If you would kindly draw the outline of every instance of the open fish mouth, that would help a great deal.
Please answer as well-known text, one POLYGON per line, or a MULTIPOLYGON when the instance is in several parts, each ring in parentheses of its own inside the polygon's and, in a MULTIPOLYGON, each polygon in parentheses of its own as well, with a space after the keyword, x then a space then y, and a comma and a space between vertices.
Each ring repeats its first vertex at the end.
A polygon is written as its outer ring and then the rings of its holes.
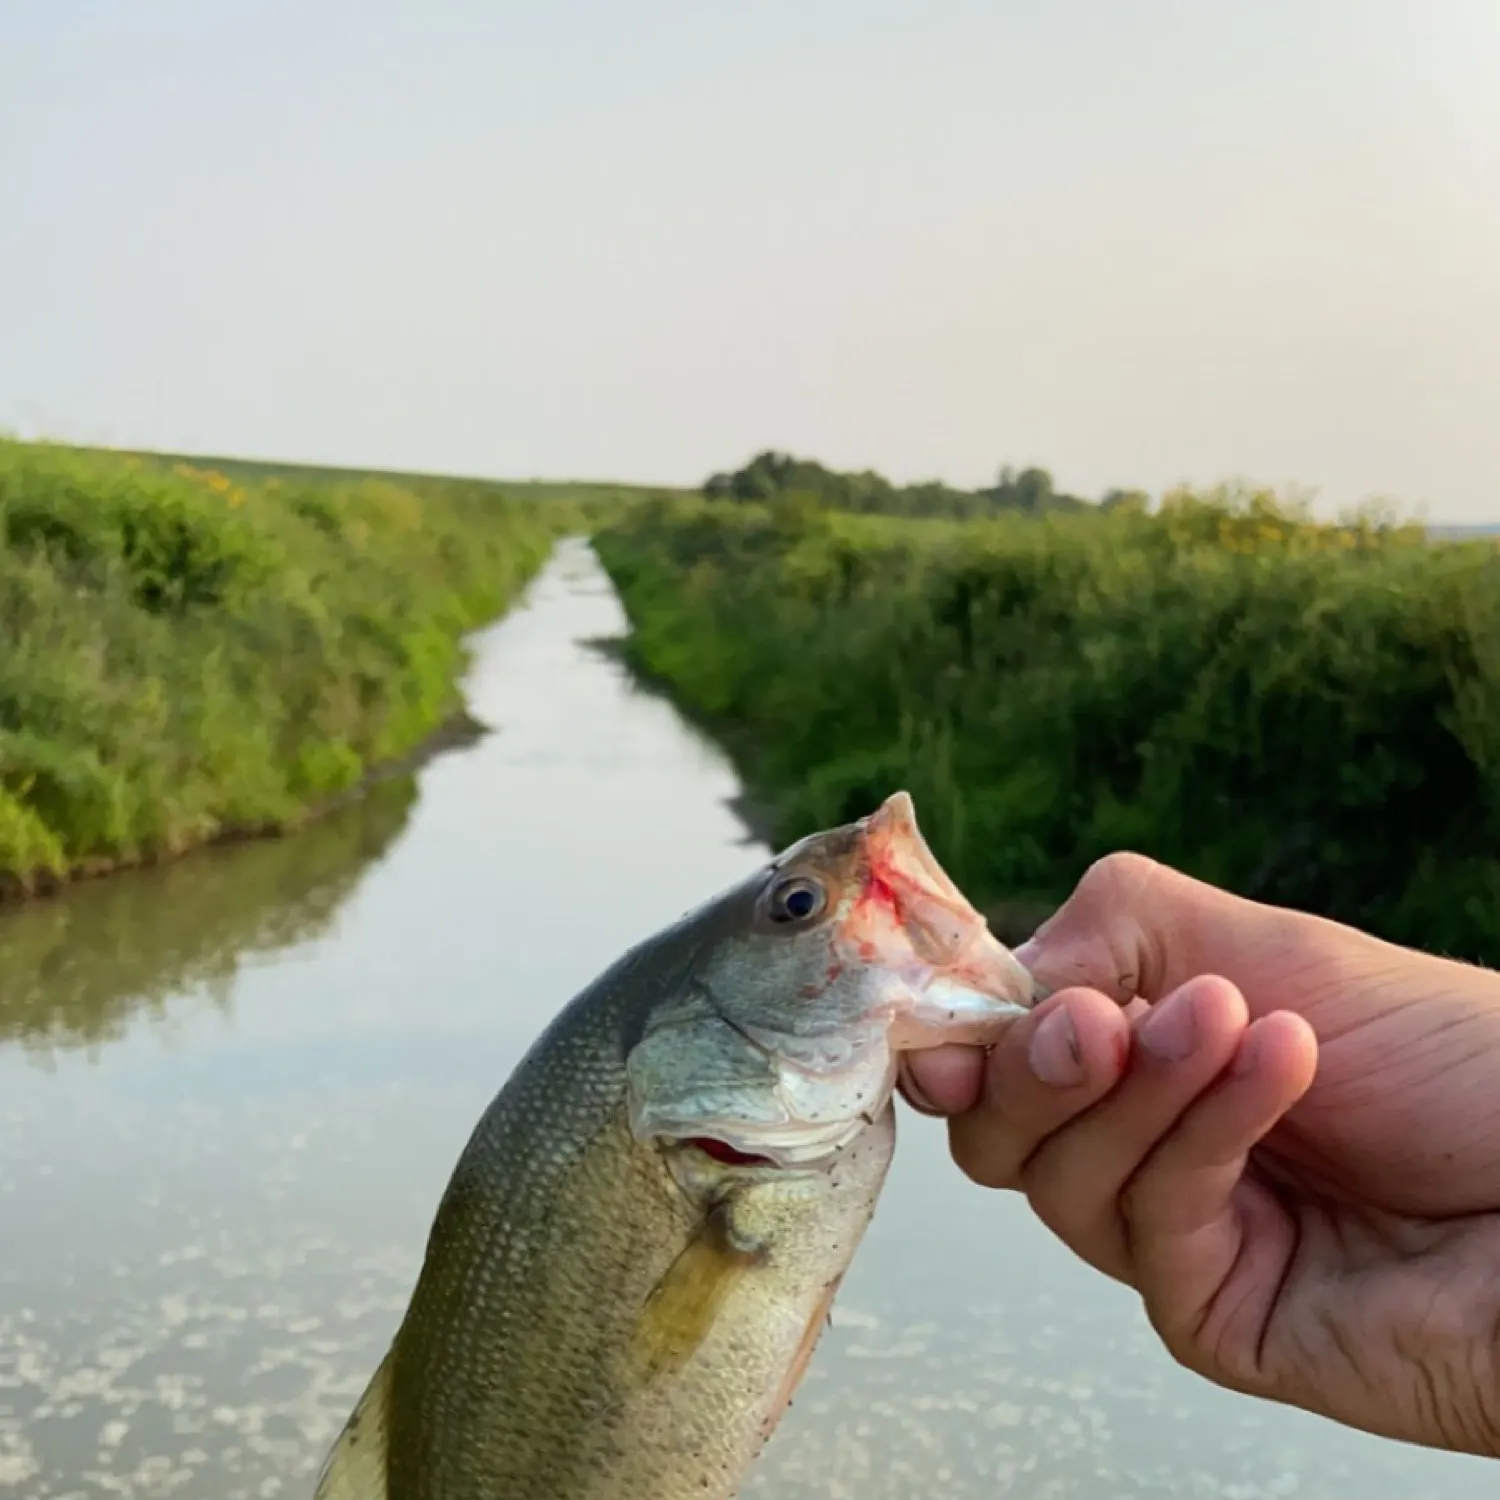
POLYGON ((722 1139, 712 1136, 688 1136, 677 1142, 680 1146, 697 1150, 722 1166, 764 1170, 779 1170, 784 1165, 774 1157, 743 1150, 722 1139))
POLYGON ((892 1080, 873 1110, 843 1108, 830 1118, 808 1121, 788 1111, 776 1125, 730 1118, 684 1120, 678 1129, 659 1130, 656 1139, 663 1145, 676 1149, 691 1148, 721 1167, 747 1171, 816 1172, 823 1170, 856 1140, 888 1107, 895 1088, 892 1068, 892 1080))

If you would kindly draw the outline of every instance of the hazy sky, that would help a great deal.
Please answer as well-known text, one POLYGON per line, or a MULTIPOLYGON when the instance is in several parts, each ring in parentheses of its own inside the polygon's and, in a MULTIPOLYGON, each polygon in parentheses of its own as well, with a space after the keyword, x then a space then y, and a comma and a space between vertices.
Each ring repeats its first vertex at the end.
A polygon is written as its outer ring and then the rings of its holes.
POLYGON ((1330 506, 1382 492, 1448 520, 1500 518, 1500 0, 456 0, 185 0, 0 0, 0 427, 70 439, 504 475, 594 476, 691 483, 768 445, 907 478, 985 481, 1001 463, 1039 463, 1079 491, 1237 476, 1317 486, 1330 506))

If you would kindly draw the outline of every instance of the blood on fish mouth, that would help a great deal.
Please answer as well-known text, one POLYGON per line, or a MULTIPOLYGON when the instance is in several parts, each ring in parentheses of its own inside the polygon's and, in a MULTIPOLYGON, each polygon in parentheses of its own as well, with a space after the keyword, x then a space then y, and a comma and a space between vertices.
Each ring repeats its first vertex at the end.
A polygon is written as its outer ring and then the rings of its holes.
POLYGON ((694 1147, 720 1163, 733 1166, 772 1167, 776 1162, 765 1156, 742 1152, 727 1143, 711 1137, 695 1137, 687 1139, 684 1144, 694 1147))

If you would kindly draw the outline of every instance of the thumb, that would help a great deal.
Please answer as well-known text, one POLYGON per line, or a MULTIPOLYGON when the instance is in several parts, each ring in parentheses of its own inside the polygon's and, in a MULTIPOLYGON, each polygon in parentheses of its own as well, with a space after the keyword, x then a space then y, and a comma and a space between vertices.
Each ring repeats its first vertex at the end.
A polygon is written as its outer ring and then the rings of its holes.
POLYGON ((1086 872, 1065 904, 1014 952, 1044 986, 1053 991, 1078 986, 1099 990, 1123 1005, 1138 996, 1153 1002, 1200 974, 1214 974, 1230 980, 1249 997, 1266 991, 1267 964, 1286 957, 1285 948, 1305 925, 1320 926, 1316 918, 1241 898, 1136 853, 1116 853, 1099 860, 1086 872))

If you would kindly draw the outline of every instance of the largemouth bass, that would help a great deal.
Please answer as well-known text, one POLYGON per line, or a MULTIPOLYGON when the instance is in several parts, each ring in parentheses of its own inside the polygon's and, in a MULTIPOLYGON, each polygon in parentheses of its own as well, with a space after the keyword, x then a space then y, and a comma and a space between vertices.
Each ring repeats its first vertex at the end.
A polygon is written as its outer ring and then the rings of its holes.
POLYGON ((918 830, 909 796, 898 792, 866 819, 801 839, 742 882, 627 953, 564 1008, 535 1043, 479 1121, 441 1198, 411 1302, 391 1345, 327 1459, 314 1500, 732 1500, 801 1381, 841 1280, 870 1221, 895 1147, 894 1084, 900 1050, 991 1037, 997 1020, 1035 1002, 1036 986, 934 859, 918 830))

